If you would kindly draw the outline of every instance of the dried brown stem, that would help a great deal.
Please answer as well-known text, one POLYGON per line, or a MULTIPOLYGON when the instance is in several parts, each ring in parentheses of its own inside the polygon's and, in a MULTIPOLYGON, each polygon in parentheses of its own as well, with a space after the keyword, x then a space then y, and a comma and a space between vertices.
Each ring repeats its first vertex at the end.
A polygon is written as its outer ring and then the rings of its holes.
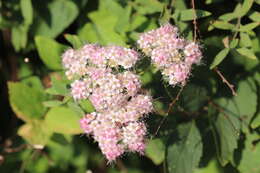
POLYGON ((234 85, 229 82, 228 81, 223 75, 217 68, 212 69, 219 75, 222 80, 222 82, 226 84, 230 89, 232 91, 232 95, 235 96, 237 96, 237 93, 235 92, 234 85))
POLYGON ((197 23, 196 19, 197 17, 195 9, 195 4, 194 0, 191 0, 192 7, 193 11, 193 16, 194 14, 193 19, 194 33, 194 35, 193 40, 196 41, 197 37, 197 32, 198 30, 197 23))

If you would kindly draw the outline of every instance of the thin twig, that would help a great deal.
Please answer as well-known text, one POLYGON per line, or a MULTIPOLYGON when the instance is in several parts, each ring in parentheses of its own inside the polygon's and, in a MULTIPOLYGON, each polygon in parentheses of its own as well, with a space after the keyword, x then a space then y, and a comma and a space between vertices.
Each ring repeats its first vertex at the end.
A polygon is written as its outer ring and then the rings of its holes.
POLYGON ((196 20, 197 16, 195 8, 195 4, 194 0, 191 0, 192 7, 193 11, 193 16, 194 14, 193 18, 194 32, 193 42, 194 41, 196 41, 197 37, 197 30, 198 32, 197 21, 196 20))
POLYGON ((166 114, 162 120, 161 120, 157 129, 153 136, 155 137, 158 133, 161 127, 165 121, 169 114, 172 108, 178 100, 180 95, 183 90, 184 86, 182 87, 181 88, 177 94, 176 98, 172 100, 172 101, 169 105, 169 107, 166 114))
POLYGON ((15 148, 9 148, 11 147, 5 148, 4 149, 3 151, 6 153, 11 153, 18 152, 22 150, 27 148, 28 146, 25 144, 23 144, 15 148))
POLYGON ((229 87, 232 92, 232 94, 233 96, 237 96, 237 93, 235 92, 234 85, 228 82, 224 76, 222 74, 217 68, 214 68, 214 71, 219 75, 223 82, 224 83, 229 87))

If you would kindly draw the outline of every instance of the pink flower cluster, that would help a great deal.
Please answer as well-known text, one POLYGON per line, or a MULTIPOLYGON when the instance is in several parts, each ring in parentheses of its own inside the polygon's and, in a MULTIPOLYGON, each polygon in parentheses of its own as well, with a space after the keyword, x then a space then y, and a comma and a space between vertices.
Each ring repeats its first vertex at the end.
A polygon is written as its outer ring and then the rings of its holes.
POLYGON ((80 120, 80 124, 85 133, 93 137, 98 144, 102 152, 110 162, 114 160, 126 151, 129 151, 143 153, 145 148, 145 142, 146 128, 143 117, 151 112, 153 108, 152 103, 152 99, 150 95, 144 93, 141 89, 141 84, 139 76, 130 71, 139 58, 137 52, 131 49, 118 46, 108 46, 104 47, 94 44, 87 44, 78 50, 70 49, 65 52, 62 57, 63 66, 66 70, 66 74, 69 79, 74 80, 71 85, 71 95, 76 100, 89 99, 95 108, 96 111, 86 115, 80 120))
POLYGON ((184 85, 189 76, 191 69, 192 65, 200 63, 202 56, 199 46, 197 43, 183 39, 183 38, 179 37, 178 33, 178 29, 170 24, 165 24, 159 28, 154 30, 149 31, 142 34, 137 42, 139 46, 146 55, 151 57, 152 62, 157 68, 161 70, 164 77, 168 80, 170 85, 174 85, 179 84, 184 85))

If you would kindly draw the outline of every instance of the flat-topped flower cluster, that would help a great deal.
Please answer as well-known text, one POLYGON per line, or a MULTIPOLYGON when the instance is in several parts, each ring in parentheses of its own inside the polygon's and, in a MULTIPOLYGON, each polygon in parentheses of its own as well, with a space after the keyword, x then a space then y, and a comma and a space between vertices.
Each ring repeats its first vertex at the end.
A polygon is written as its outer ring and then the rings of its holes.
POLYGON ((138 75, 129 70, 135 65, 135 64, 139 58, 138 53, 131 49, 118 46, 108 46, 104 47, 94 44, 87 44, 78 50, 69 49, 63 54, 62 59, 63 65, 66 70, 66 74, 69 79, 74 80, 71 84, 71 94, 75 100, 89 99, 95 108, 96 111, 86 115, 80 121, 81 126, 85 133, 93 137, 97 142, 102 152, 110 162, 114 160, 126 151, 130 151, 142 153, 144 152, 145 146, 146 126, 142 118, 153 110, 151 96, 141 90, 141 83, 138 75))
MULTIPOLYGON (((81 119, 80 124, 85 133, 93 137, 98 144, 102 152, 109 161, 113 161, 127 151, 143 153, 145 148, 146 127, 142 117, 152 112, 153 109, 151 96, 141 89, 141 82, 138 75, 132 72, 131 70, 139 59, 139 55, 135 50, 118 46, 102 46, 95 44, 87 44, 78 50, 68 49, 62 56, 62 62, 65 69, 67 78, 74 81, 71 84, 71 95, 75 100, 88 99, 95 108, 95 112, 87 114, 81 119)), ((161 72, 170 85, 185 85, 190 73, 193 64, 199 64, 202 56, 199 45, 194 42, 179 37, 177 28, 169 24, 165 24, 159 28, 142 34, 137 42, 139 47, 146 55, 151 57, 152 62, 161 72)))
POLYGON ((149 31, 142 34, 137 42, 140 48, 146 55, 151 57, 152 63, 159 69, 160 69, 163 75, 170 85, 176 85, 178 84, 185 85, 186 82, 190 74, 191 68, 193 64, 199 64, 202 57, 202 54, 200 50, 199 45, 194 42, 186 40, 182 38, 178 35, 178 31, 177 27, 175 27, 169 24, 165 24, 159 28, 154 30, 149 31))

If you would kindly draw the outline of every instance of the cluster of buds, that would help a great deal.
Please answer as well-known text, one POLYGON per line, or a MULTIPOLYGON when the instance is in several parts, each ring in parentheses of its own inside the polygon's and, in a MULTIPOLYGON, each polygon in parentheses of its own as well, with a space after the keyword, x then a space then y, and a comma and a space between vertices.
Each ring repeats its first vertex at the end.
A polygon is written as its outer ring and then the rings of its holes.
POLYGON ((78 50, 68 49, 62 56, 62 62, 68 78, 73 81, 71 84, 71 94, 75 101, 89 99, 96 111, 86 115, 80 120, 80 124, 85 133, 93 137, 98 144, 102 152, 106 157, 108 161, 112 161, 127 151, 143 153, 145 148, 146 127, 142 117, 149 114, 153 109, 151 96, 141 90, 141 82, 138 75, 130 71, 139 58, 138 53, 131 49, 118 46, 108 46, 104 47, 94 44, 87 44, 78 50))
POLYGON ((193 64, 199 64, 202 57, 202 54, 200 50, 199 45, 194 42, 186 40, 178 36, 178 28, 169 24, 165 24, 159 28, 154 30, 149 31, 142 34, 137 42, 140 48, 146 55, 151 57, 152 63, 159 69, 160 69, 163 75, 169 83, 169 84, 174 86, 178 84, 185 85, 190 73, 193 64))

